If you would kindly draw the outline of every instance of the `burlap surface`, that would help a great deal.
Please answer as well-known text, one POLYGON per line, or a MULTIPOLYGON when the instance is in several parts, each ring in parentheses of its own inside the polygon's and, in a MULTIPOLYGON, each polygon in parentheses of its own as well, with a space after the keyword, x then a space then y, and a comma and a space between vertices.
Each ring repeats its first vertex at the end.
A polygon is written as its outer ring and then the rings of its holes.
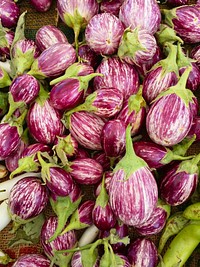
MULTIPOLYGON (((36 32, 41 26, 51 24, 59 27, 66 35, 69 41, 73 43, 73 31, 67 27, 64 23, 59 20, 58 17, 56 7, 56 0, 54 0, 50 10, 44 13, 39 13, 33 9, 30 5, 29 1, 25 0, 19 0, 18 4, 19 4, 21 12, 27 11, 26 20, 26 26, 25 33, 27 38, 34 39, 36 32)), ((35 245, 25 245, 23 244, 15 246, 11 248, 8 245, 9 241, 14 237, 10 232, 12 226, 10 223, 4 230, 0 232, 0 249, 8 253, 12 258, 16 259, 20 255, 31 253, 43 253, 42 249, 39 243, 35 245)), ((187 262, 186 267, 196 267, 200 266, 200 247, 198 246, 193 255, 187 262)), ((94 188, 85 186, 83 189, 84 196, 84 200, 94 198, 93 193, 94 188)), ((195 154, 200 153, 200 144, 196 142, 190 149, 188 154, 195 154)), ((158 244, 159 236, 151 236, 150 238, 154 241, 156 245, 158 244)), ((136 236, 133 228, 130 228, 130 235, 133 239, 136 236)), ((47 218, 52 212, 50 208, 48 208, 45 214, 47 218)), ((197 92, 198 98, 200 102, 200 93, 197 92)), ((161 8, 166 8, 166 5, 162 5, 161 8)), ((195 0, 189 1, 194 4, 195 0)), ((7 267, 12 266, 12 264, 8 264, 7 267)), ((0 267, 4 266, 0 264, 0 267)))

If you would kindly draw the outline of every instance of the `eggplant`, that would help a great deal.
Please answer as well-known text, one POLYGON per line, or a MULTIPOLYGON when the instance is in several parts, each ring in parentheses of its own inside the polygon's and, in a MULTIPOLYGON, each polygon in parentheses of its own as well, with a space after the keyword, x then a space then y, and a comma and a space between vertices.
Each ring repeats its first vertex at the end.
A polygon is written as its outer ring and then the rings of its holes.
POLYGON ((165 23, 171 27, 176 31, 177 35, 181 37, 185 43, 187 43, 191 44, 200 42, 200 36, 199 29, 198 25, 200 20, 200 16, 199 7, 194 5, 182 5, 184 6, 177 7, 169 10, 165 9, 162 10, 162 11, 164 18, 164 23, 165 23))
POLYGON ((102 165, 104 171, 108 171, 110 168, 110 159, 106 156, 105 152, 101 151, 97 151, 99 152, 94 153, 92 157, 93 158, 102 165))
POLYGON ((192 159, 183 161, 177 164, 168 170, 161 181, 159 188, 160 192, 160 197, 168 204, 172 206, 175 206, 180 205, 186 202, 196 190, 198 182, 198 173, 199 173, 197 165, 199 161, 199 154, 192 159))
POLYGON ((100 4, 100 12, 103 12, 110 13, 118 17, 120 8, 124 1, 125 0, 103 0, 100 4))
POLYGON ((63 120, 65 124, 69 129, 70 132, 75 138, 78 142, 81 145, 85 148, 93 150, 102 150, 101 142, 100 138, 102 129, 104 125, 105 124, 103 119, 96 115, 89 112, 83 111, 78 111, 80 112, 75 112, 71 114, 68 118, 64 116, 63 120))
POLYGON ((68 43, 67 37, 66 36, 60 29, 53 25, 43 25, 38 29, 36 33, 35 40, 37 46, 41 52, 48 48, 52 45, 56 43, 68 43))
POLYGON ((154 243, 150 239, 144 238, 137 238, 131 243, 128 250, 128 254, 127 256, 131 265, 134 266, 147 267, 156 267, 158 262, 158 254, 157 249, 154 243))
POLYGON ((2 37, 1 37, 2 39, 0 47, 0 55, 2 58, 2 60, 9 59, 10 59, 10 50, 12 43, 14 39, 14 34, 15 34, 13 30, 6 28, 1 25, 0 26, 2 37))
POLYGON ((101 60, 101 56, 96 54, 87 44, 82 44, 84 45, 80 45, 78 49, 78 55, 84 63, 90 65, 94 68, 96 68, 100 62, 101 60))
POLYGON ((195 135, 196 137, 195 141, 199 141, 200 139, 200 117, 198 116, 197 116, 193 118, 192 127, 191 125, 190 131, 189 131, 187 136, 190 138, 191 137, 195 135))
POLYGON ((0 4, 0 16, 1 22, 3 26, 3 27, 12 28, 16 26, 20 15, 20 9, 18 5, 12 0, 2 0, 0 4))
POLYGON ((200 69, 200 45, 198 45, 192 48, 190 56, 195 60, 195 62, 198 66, 200 69))
POLYGON ((129 125, 126 130, 126 151, 125 155, 116 165, 113 171, 114 173, 110 183, 109 191, 110 201, 111 207, 115 215, 124 223, 130 226, 135 226, 140 225, 149 219, 156 205, 158 198, 158 190, 156 182, 154 177, 149 168, 144 160, 136 156, 133 147, 131 136, 131 126, 129 125), (132 162, 136 162, 138 164, 132 164, 132 162))
POLYGON ((36 11, 41 12, 45 12, 49 10, 52 4, 52 0, 30 0, 30 4, 33 6, 36 11))
POLYGON ((161 15, 159 7, 156 1, 152 0, 142 1, 144 0, 125 0, 120 9, 119 15, 119 19, 124 23, 125 27, 131 27, 131 29, 135 29, 136 27, 140 27, 140 29, 144 29, 148 31, 149 33, 153 34, 158 30, 161 20, 161 15))
POLYGON ((93 84, 94 90, 101 89, 102 87, 106 88, 107 87, 116 88, 122 92, 124 99, 124 100, 128 99, 130 95, 135 94, 138 92, 139 88, 139 76, 135 68, 131 65, 127 63, 123 63, 118 57, 111 57, 103 59, 99 66, 97 67, 96 72, 99 73, 103 74, 103 76, 95 77, 93 81, 93 84))
MULTIPOLYGON (((105 187, 108 194, 109 190, 110 182, 113 176, 113 172, 111 171, 106 171, 104 172, 105 182, 105 187)), ((95 190, 95 196, 97 197, 100 193, 102 185, 102 180, 98 185, 95 190)))
POLYGON ((139 133, 145 121, 147 110, 147 106, 145 101, 141 94, 142 94, 142 91, 140 90, 135 94, 131 95, 125 102, 124 100, 123 106, 118 115, 117 114, 117 119, 120 120, 125 123, 125 127, 127 127, 129 123, 130 124, 132 128, 131 129, 131 135, 134 136, 139 133))
POLYGON ((170 6, 175 7, 184 5, 188 5, 189 3, 189 1, 187 0, 167 0, 167 4, 170 6))
POLYGON ((66 0, 58 0, 57 2, 57 6, 58 14, 61 19, 68 27, 73 28, 75 37, 76 50, 78 51, 78 39, 80 31, 85 29, 87 25, 93 16, 98 13, 99 6, 96 0, 84 0, 80 2, 79 0, 74 0, 70 2, 66 0))
POLYGON ((39 160, 37 158, 37 152, 47 152, 49 155, 51 152, 51 148, 47 145, 40 143, 33 143, 26 147, 22 153, 22 158, 23 158, 34 155, 35 156, 35 160, 39 160))
POLYGON ((101 135, 101 139, 102 147, 107 157, 109 157, 111 160, 112 162, 112 158, 116 158, 123 154, 123 153, 125 150, 125 144, 126 142, 125 137, 125 133, 126 129, 125 125, 123 121, 118 119, 114 119, 106 122, 102 130, 101 135))
POLYGON ((51 265, 51 263, 49 259, 44 256, 40 254, 36 254, 32 253, 34 254, 29 254, 21 255, 15 262, 12 266, 15 267, 24 267, 28 266, 33 267, 50 267, 51 265))
POLYGON ((8 207, 14 224, 14 228, 12 229, 16 230, 20 225, 21 224, 26 223, 26 221, 34 218, 40 214, 44 210, 47 205, 49 197, 48 196, 48 191, 45 185, 41 184, 43 183, 39 179, 34 177, 30 177, 24 178, 20 180, 12 187, 8 200, 8 207))
POLYGON ((68 266, 69 263, 72 255, 68 253, 55 254, 55 251, 70 249, 74 247, 76 243, 77 239, 74 231, 69 231, 66 233, 62 235, 57 237, 54 241, 48 242, 49 239, 55 231, 58 223, 58 218, 54 216, 50 216, 45 222, 42 227, 41 232, 40 241, 45 254, 50 260, 55 262, 55 264, 61 267, 68 266))
MULTIPOLYGON (((83 258, 84 250, 82 251, 78 251, 73 254, 71 262, 71 267, 81 267, 85 266, 83 264, 83 258)), ((92 267, 99 267, 99 260, 97 257, 96 261, 92 267)))
POLYGON ((64 129, 61 120, 60 115, 57 110, 56 110, 50 105, 50 101, 47 99, 43 101, 43 103, 35 101, 31 106, 28 112, 27 121, 28 126, 31 136, 38 142, 45 144, 52 144, 57 136, 61 135, 62 134, 64 129))
POLYGON ((88 151, 85 149, 81 147, 79 147, 76 155, 76 158, 86 158, 90 157, 90 155, 89 151, 88 151))
POLYGON ((149 135, 153 142, 169 147, 179 143, 186 137, 191 127, 192 123, 193 116, 193 112, 191 108, 191 103, 194 103, 193 99, 196 98, 191 91, 185 87, 190 70, 189 67, 183 74, 176 85, 169 88, 163 93, 158 96, 157 100, 153 103, 148 112, 146 120, 146 128, 149 135), (183 97, 183 92, 187 95, 187 97, 183 97))
POLYGON ((75 50, 71 44, 67 43, 55 43, 41 53, 37 59, 35 59, 28 74, 29 74, 41 79, 58 76, 62 74, 68 67, 76 61, 76 54, 75 50))
POLYGON ((98 183, 101 179, 103 174, 103 169, 101 165, 94 159, 90 158, 77 158, 79 159, 75 159, 69 163, 69 166, 64 167, 68 170, 72 177, 77 183, 82 184, 90 185, 98 183))
POLYGON ((155 37, 145 29, 141 29, 137 27, 133 29, 133 30, 129 28, 125 30, 121 39, 117 53, 120 59, 130 64, 140 66, 145 63, 152 59, 155 54, 157 49, 157 45, 155 37))
POLYGON ((116 53, 119 46, 120 41, 124 31, 124 27, 121 21, 115 16, 109 13, 101 13, 103 14, 98 14, 91 18, 91 19, 86 27, 85 32, 85 37, 87 45, 98 54, 107 55, 111 55, 116 53))

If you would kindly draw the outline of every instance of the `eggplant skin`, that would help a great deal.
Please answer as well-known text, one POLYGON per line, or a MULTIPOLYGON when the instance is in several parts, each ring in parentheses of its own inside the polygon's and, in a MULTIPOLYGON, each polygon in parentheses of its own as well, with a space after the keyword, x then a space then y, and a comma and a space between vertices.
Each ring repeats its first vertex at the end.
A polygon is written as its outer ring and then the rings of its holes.
POLYGON ((28 267, 26 266, 33 267, 50 267, 51 263, 49 259, 48 260, 45 256, 38 254, 27 254, 19 257, 16 262, 11 266, 16 267, 28 267))

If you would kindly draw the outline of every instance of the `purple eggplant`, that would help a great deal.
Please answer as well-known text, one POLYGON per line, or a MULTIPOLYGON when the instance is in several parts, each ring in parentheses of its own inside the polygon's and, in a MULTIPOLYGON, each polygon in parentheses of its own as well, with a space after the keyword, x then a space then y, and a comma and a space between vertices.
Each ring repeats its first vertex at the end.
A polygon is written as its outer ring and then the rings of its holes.
POLYGON ((148 31, 150 32, 148 33, 154 34, 158 29, 160 24, 161 18, 160 10, 158 5, 156 1, 152 0, 142 1, 144 0, 125 0, 120 9, 119 16, 120 20, 124 23, 125 27, 131 27, 131 29, 133 29, 137 27, 140 27, 140 29, 144 29, 148 31))
POLYGON ((1 138, 0 149, 0 160, 3 160, 10 156, 11 154, 15 152, 20 144, 20 134, 17 126, 13 126, 6 122, 0 124, 0 134, 1 138))
POLYGON ((126 151, 125 155, 116 165, 113 171, 114 172, 113 177, 110 183, 109 191, 111 208, 117 217, 124 223, 131 226, 135 226, 140 225, 149 219, 156 205, 158 198, 158 190, 156 182, 154 177, 149 168, 144 160, 136 156, 133 147, 131 136, 131 126, 129 125, 126 130, 126 151), (137 162, 137 164, 132 164, 132 162, 137 162))
POLYGON ((1 67, 0 68, 0 88, 4 88, 5 87, 10 86, 11 82, 11 79, 6 71, 1 67))
POLYGON ((8 205, 9 211, 13 219, 14 223, 14 227, 20 226, 19 225, 25 221, 28 220, 32 219, 39 215, 45 208, 48 202, 48 192, 46 186, 42 183, 40 179, 33 177, 28 177, 20 180, 12 187, 9 197, 8 201, 8 205))
POLYGON ((142 92, 143 96, 147 102, 147 103, 151 103, 159 94, 160 93, 166 90, 171 86, 175 85, 178 81, 178 67, 176 62, 177 52, 177 47, 169 43, 168 43, 164 46, 169 48, 169 52, 167 58, 162 60, 161 60, 154 65, 147 74, 143 82, 143 88, 142 92))
POLYGON ((170 213, 171 210, 169 205, 165 204, 162 200, 159 199, 157 206, 154 210, 154 211, 151 217, 143 224, 135 228, 137 233, 142 236, 148 236, 157 234, 161 232, 164 227, 166 223, 167 218, 169 217, 170 213))
POLYGON ((102 129, 105 123, 103 119, 96 115, 85 111, 78 111, 80 112, 75 112, 71 114, 68 118, 64 117, 65 123, 66 124, 68 124, 69 130, 70 132, 75 138, 79 143, 81 145, 85 148, 93 150, 102 150, 101 142, 100 138, 102 129))
POLYGON ((35 160, 37 160, 37 152, 48 152, 50 155, 51 149, 48 145, 47 145, 40 143, 35 143, 31 144, 25 148, 22 154, 22 158, 30 156, 35 155, 35 160))
MULTIPOLYGON (((76 158, 82 159, 80 158, 86 158, 90 157, 90 155, 89 151, 88 151, 85 149, 81 147, 79 147, 77 151, 76 158)), ((100 161, 99 163, 101 164, 100 161)))
POLYGON ((35 59, 28 74, 32 75, 38 78, 42 78, 43 79, 49 77, 53 77, 61 75, 68 67, 76 61, 76 54, 75 50, 71 44, 67 43, 57 43, 52 45, 41 53, 37 59, 35 59))
POLYGON ((178 7, 169 10, 165 9, 161 10, 164 16, 164 23, 165 23, 174 29, 177 33, 183 40, 184 42, 189 43, 196 43, 200 42, 199 22, 200 22, 200 11, 198 6, 192 5, 186 5, 178 7))
POLYGON ((49 259, 42 255, 38 254, 27 254, 20 256, 15 262, 12 266, 15 267, 23 267, 27 266, 32 267, 50 267, 51 265, 51 263, 49 259))
POLYGON ((188 5, 189 4, 189 0, 168 0, 166 1, 169 6, 175 7, 184 5, 188 5))
POLYGON ((76 50, 78 50, 78 38, 80 31, 85 29, 88 23, 94 15, 98 13, 99 6, 96 0, 82 0, 80 4, 80 0, 75 0, 71 2, 64 0, 58 0, 57 3, 58 14, 61 19, 68 27, 73 28, 75 37, 76 50))
POLYGON ((198 182, 198 167, 197 165, 199 161, 199 155, 198 155, 193 158, 194 159, 182 161, 181 163, 178 163, 167 171, 167 172, 164 176, 160 184, 159 191, 160 189, 160 197, 167 203, 172 206, 176 206, 181 204, 187 201, 194 192, 196 190, 198 182))
POLYGON ((22 39, 14 43, 14 45, 11 51, 12 56, 12 60, 14 68, 16 75, 21 75, 25 72, 26 72, 31 69, 32 64, 37 57, 39 56, 40 52, 35 42, 35 41, 27 39, 22 39))
POLYGON ((52 45, 56 43, 68 43, 67 37, 65 35, 60 29, 55 26, 51 25, 44 25, 38 29, 36 33, 35 40, 37 46, 41 52, 48 48, 52 45))
POLYGON ((63 132, 63 127, 62 122, 61 122, 59 113, 51 106, 49 100, 47 99, 42 103, 37 103, 37 101, 33 103, 33 104, 30 108, 28 114, 27 122, 30 133, 34 139, 38 142, 46 144, 52 144, 57 136, 60 136, 63 132))
POLYGON ((195 62, 198 66, 200 69, 200 45, 193 47, 193 49, 191 51, 191 57, 195 60, 197 60, 195 62))
MULTIPOLYGON (((84 266, 83 263, 84 260, 83 259, 84 250, 82 251, 78 251, 73 254, 71 262, 71 267, 82 267, 84 266)), ((99 267, 99 261, 98 256, 93 266, 91 267, 99 267)))
POLYGON ((190 70, 189 67, 183 74, 176 85, 171 87, 162 94, 159 95, 157 100, 153 103, 148 112, 146 120, 146 128, 148 133, 150 137, 155 143, 160 144, 164 146, 172 146, 182 141, 187 135, 191 127, 192 123, 193 116, 193 112, 191 108, 191 103, 193 103, 193 98, 195 98, 192 92, 188 89, 185 88, 186 84, 190 70), (187 97, 182 97, 184 91, 187 97))
POLYGON ((134 29, 133 30, 129 28, 125 30, 121 39, 118 50, 118 55, 120 59, 127 62, 127 63, 135 65, 140 66, 145 63, 152 59, 155 54, 157 49, 157 45, 155 37, 150 33, 147 30, 141 29, 139 27, 134 29))
MULTIPOLYGON (((109 190, 110 182, 113 176, 113 172, 111 171, 106 171, 104 172, 105 182, 105 187, 107 192, 109 192, 109 190)), ((98 185, 95 190, 95 197, 97 197, 100 193, 102 185, 102 180, 98 185)))
POLYGON ((125 150, 125 142, 126 144, 125 137, 125 133, 126 129, 125 125, 123 121, 118 119, 114 119, 106 122, 102 130, 101 135, 101 141, 103 149, 107 157, 111 158, 115 158, 120 156, 121 155, 122 155, 125 150))
POLYGON ((8 100, 8 93, 4 92, 0 92, 0 118, 2 118, 8 111, 8 105, 9 107, 8 103, 9 105, 8 100))
POLYGON ((105 12, 110 13, 118 17, 120 8, 124 1, 125 0, 103 0, 100 5, 100 10, 101 12, 105 12))
POLYGON ((123 63, 118 57, 110 57, 106 59, 103 59, 99 66, 97 67, 96 72, 104 75, 101 77, 95 77, 93 82, 94 90, 95 90, 108 87, 115 88, 116 88, 122 92, 124 99, 124 100, 128 99, 130 95, 137 93, 137 92, 139 88, 139 77, 137 72, 135 68, 131 65, 127 63, 123 63))
POLYGON ((95 160, 91 158, 77 158, 79 159, 75 159, 69 163, 69 167, 66 166, 66 167, 70 173, 73 179, 80 184, 90 184, 90 185, 98 183, 102 178, 103 173, 103 169, 101 165, 95 160))
POLYGON ((23 74, 23 75, 16 77, 12 82, 9 89, 10 93, 11 94, 14 101, 15 102, 24 102, 27 104, 29 104, 35 100, 39 93, 40 87, 39 82, 32 76, 27 74, 23 74))
POLYGON ((78 230, 86 228, 92 225, 93 223, 92 217, 92 213, 95 203, 93 200, 88 200, 84 202, 78 207, 78 208, 72 215, 69 223, 66 227, 62 232, 61 235, 71 230, 78 230))
POLYGON ((96 68, 99 63, 100 63, 101 57, 102 56, 98 55, 91 49, 90 48, 87 44, 82 44, 84 45, 80 45, 78 50, 78 54, 82 61, 86 64, 90 65, 94 68, 96 68))
POLYGON ((86 42, 88 46, 98 54, 107 55, 111 55, 116 53, 119 46, 120 40, 122 36, 124 31, 124 27, 121 21, 115 16, 109 13, 101 13, 103 14, 98 14, 93 17, 89 22, 86 28, 85 33, 86 42))
POLYGON ((192 125, 188 134, 188 137, 190 137, 194 135, 196 136, 196 137, 195 141, 199 141, 200 139, 200 117, 198 116, 194 117, 193 120, 192 125))
POLYGON ((36 11, 41 12, 45 12, 49 10, 52 4, 52 0, 30 0, 30 4, 33 6, 36 11))
POLYGON ((99 151, 93 154, 93 158, 102 165, 104 171, 108 171, 110 168, 110 159, 106 156, 105 152, 101 151, 99 151))
POLYGON ((142 127, 146 117, 146 109, 147 109, 145 100, 144 99, 141 94, 141 90, 139 90, 138 93, 131 96, 125 101, 124 100, 123 106, 121 110, 117 116, 117 119, 120 120, 125 123, 125 127, 127 127, 129 123, 130 124, 132 128, 131 129, 131 135, 133 136, 137 134, 138 134, 142 127))
POLYGON ((10 50, 12 43, 14 39, 14 31, 11 30, 7 28, 3 28, 2 26, 2 32, 4 36, 1 37, 3 41, 3 42, 0 46, 0 57, 1 55, 2 59, 6 59, 6 58, 10 59, 10 50))
POLYGON ((131 265, 131 266, 150 267, 156 267, 158 262, 158 254, 157 249, 154 243, 150 239, 144 238, 138 238, 131 242, 128 250, 128 254, 127 256, 131 265))
POLYGON ((20 10, 18 5, 12 0, 2 0, 0 3, 0 17, 2 25, 7 28, 11 28, 16 26, 20 15, 20 10))
POLYGON ((52 236, 56 229, 58 222, 58 221, 57 217, 51 216, 45 222, 41 230, 41 234, 40 238, 42 247, 45 253, 49 259, 54 261, 56 265, 60 266, 60 267, 68 265, 70 261, 71 257, 71 255, 67 253, 61 254, 55 254, 55 251, 70 249, 74 247, 77 241, 77 239, 74 231, 69 231, 63 235, 59 236, 54 240, 50 242, 49 243, 49 238, 52 236))

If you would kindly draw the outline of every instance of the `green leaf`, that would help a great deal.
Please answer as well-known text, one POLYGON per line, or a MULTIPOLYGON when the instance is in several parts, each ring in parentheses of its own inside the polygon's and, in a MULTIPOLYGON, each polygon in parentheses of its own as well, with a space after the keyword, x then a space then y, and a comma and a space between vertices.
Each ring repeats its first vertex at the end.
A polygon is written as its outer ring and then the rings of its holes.
POLYGON ((97 261, 98 256, 98 252, 97 248, 93 249, 89 249, 83 250, 81 252, 81 258, 83 267, 92 267, 94 266, 96 261, 97 261))

